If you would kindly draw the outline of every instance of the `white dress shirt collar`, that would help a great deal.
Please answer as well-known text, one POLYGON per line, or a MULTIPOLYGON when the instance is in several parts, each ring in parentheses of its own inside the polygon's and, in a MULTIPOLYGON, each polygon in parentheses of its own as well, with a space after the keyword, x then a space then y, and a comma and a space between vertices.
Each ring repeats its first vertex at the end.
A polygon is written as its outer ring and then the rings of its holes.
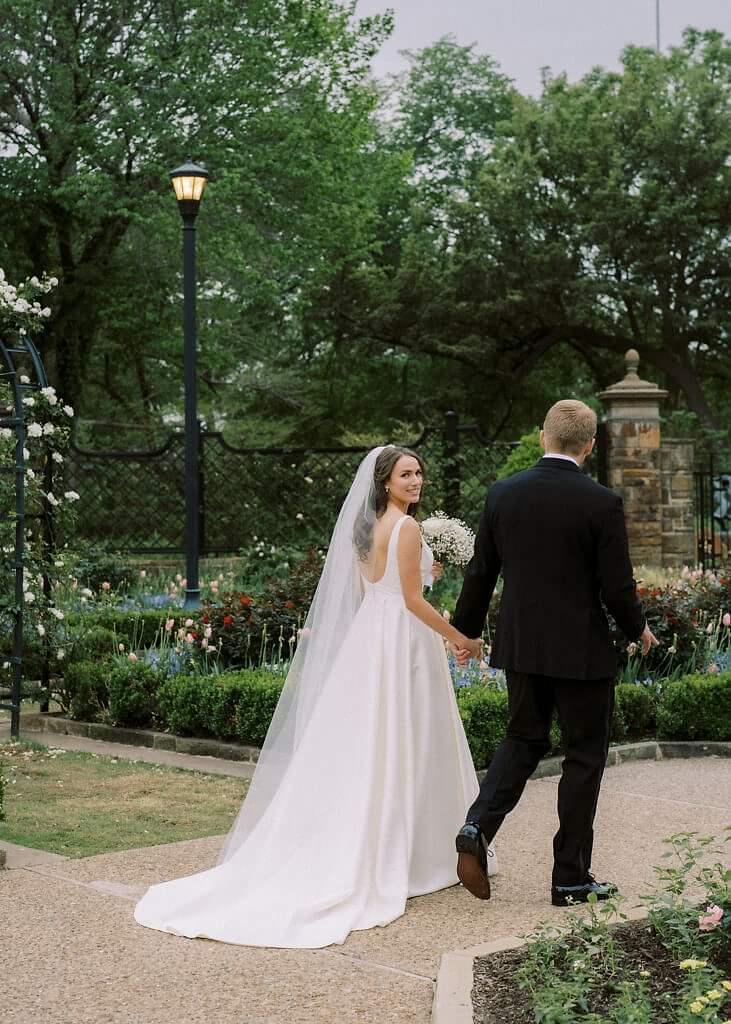
POLYGON ((559 459, 572 462, 579 467, 578 461, 573 457, 569 455, 560 453, 552 453, 546 452, 541 458, 548 458, 559 459))

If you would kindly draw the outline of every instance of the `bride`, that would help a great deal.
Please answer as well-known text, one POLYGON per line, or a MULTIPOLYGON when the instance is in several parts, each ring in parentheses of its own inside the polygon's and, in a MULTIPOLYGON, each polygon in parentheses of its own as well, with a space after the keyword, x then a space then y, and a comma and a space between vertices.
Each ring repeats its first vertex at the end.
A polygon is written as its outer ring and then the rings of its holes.
POLYGON ((423 598, 423 586, 433 567, 434 557, 424 542, 416 520, 424 478, 422 458, 407 449, 391 445, 373 450, 362 461, 338 519, 318 587, 246 798, 215 868, 150 887, 134 909, 139 924, 175 934, 253 946, 313 948, 344 942, 350 931, 384 925, 404 914, 407 899, 456 884, 454 837, 479 789, 455 698, 442 638, 480 657, 480 643, 460 634, 423 598))

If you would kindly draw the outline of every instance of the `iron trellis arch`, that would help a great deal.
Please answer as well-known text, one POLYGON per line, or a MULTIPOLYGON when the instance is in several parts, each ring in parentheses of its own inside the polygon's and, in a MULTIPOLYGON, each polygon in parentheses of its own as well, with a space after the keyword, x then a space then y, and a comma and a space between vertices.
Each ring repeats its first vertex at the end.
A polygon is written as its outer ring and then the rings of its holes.
MULTIPOLYGON (((11 737, 18 738, 22 689, 24 578, 26 524, 29 517, 25 509, 25 477, 26 467, 25 452, 26 436, 23 399, 24 393, 46 387, 47 380, 43 363, 36 347, 29 337, 22 335, 17 344, 8 346, 0 336, 0 380, 9 387, 12 402, 0 410, 0 427, 11 428, 15 435, 15 464, 0 466, 0 471, 15 475, 15 508, 0 509, 0 519, 15 519, 15 538, 13 551, 14 599, 13 610, 12 653, 9 659, 11 668, 10 691, 0 691, 0 708, 11 711, 11 737), (28 377, 28 383, 20 381, 21 369, 28 377)), ((43 586, 47 590, 47 580, 43 586)))

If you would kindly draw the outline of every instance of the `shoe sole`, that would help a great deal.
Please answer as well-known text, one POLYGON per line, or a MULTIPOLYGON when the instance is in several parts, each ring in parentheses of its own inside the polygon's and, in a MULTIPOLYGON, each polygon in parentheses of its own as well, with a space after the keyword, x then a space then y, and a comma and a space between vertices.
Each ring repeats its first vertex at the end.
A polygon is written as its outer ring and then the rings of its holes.
POLYGON ((461 850, 458 854, 457 869, 457 875, 463 886, 475 897, 482 900, 490 900, 491 890, 488 876, 483 870, 476 855, 461 850))

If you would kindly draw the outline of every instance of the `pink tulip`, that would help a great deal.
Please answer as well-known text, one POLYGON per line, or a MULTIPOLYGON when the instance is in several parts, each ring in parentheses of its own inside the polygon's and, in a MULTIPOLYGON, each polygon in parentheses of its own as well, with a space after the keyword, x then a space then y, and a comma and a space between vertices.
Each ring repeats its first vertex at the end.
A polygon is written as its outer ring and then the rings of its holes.
POLYGON ((708 673, 713 674, 719 673, 718 672, 718 667, 715 663, 711 663, 708 667, 708 673))
POLYGON ((722 621, 723 625, 727 627, 731 626, 731 613, 726 612, 723 616, 722 621))
POLYGON ((175 620, 171 618, 166 620, 165 627, 165 632, 169 632, 173 630, 175 620))
POLYGON ((706 914, 699 917, 699 930, 706 932, 714 931, 722 921, 724 910, 716 905, 707 905, 706 914))
POLYGON ((128 660, 133 663, 137 662, 138 658, 136 654, 134 652, 130 652, 128 655, 128 660))
POLYGON ((109 591, 111 586, 110 582, 107 581, 103 581, 101 585, 103 590, 108 591, 109 591))

